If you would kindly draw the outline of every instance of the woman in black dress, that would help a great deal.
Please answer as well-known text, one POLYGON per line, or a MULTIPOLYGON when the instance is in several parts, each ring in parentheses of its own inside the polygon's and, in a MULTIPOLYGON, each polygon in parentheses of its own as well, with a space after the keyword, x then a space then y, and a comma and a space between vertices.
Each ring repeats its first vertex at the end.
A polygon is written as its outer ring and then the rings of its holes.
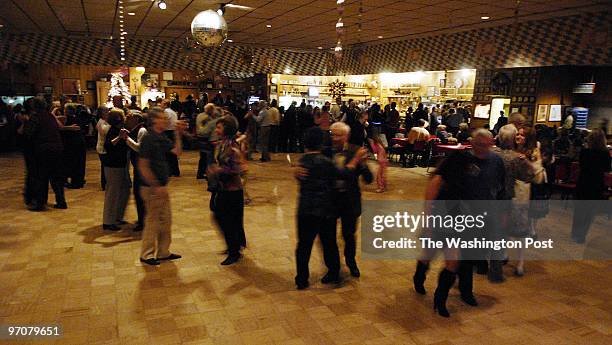
POLYGON ((596 210, 593 206, 593 200, 603 200, 606 189, 605 180, 605 174, 610 171, 611 161, 610 154, 606 144, 606 138, 604 132, 600 129, 594 129, 589 136, 587 140, 587 148, 581 150, 579 160, 580 172, 577 183, 575 208, 574 213, 572 231, 572 239, 578 243, 584 243, 591 224, 595 215, 596 210), (586 200, 592 200, 588 202, 586 200))

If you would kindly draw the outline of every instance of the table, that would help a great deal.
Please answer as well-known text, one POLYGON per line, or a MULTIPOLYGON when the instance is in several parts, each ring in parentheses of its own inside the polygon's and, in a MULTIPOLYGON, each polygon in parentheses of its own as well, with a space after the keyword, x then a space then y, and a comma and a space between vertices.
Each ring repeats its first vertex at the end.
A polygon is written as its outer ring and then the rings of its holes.
POLYGON ((454 145, 450 144, 446 144, 446 145, 441 144, 439 145, 434 145, 434 150, 438 153, 447 152, 451 152, 468 150, 472 149, 472 145, 470 144, 458 144, 454 145))
MULTIPOLYGON (((410 145, 407 138, 399 138, 395 137, 397 138, 392 138, 390 143, 388 144, 391 146, 397 145, 403 147, 410 145)), ((438 138, 434 135, 431 135, 429 139, 429 141, 437 139, 438 138)))

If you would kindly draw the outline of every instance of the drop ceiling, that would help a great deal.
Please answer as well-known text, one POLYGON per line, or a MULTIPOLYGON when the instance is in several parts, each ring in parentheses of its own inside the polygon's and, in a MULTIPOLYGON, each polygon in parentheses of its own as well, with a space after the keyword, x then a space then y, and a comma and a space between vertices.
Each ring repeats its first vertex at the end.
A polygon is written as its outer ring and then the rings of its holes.
MULTIPOLYGON (((405 1, 385 0, 346 0, 343 19, 345 26, 344 45, 363 43, 368 44, 509 24, 514 22, 563 16, 584 12, 610 10, 609 1, 567 0, 521 0, 515 18, 516 0, 409 0, 405 1), (359 7, 363 8, 363 15, 359 16, 359 7), (362 25, 361 33, 357 29, 360 21, 362 25), (489 20, 482 20, 482 16, 489 16, 489 20)), ((335 45, 336 39, 335 23, 339 20, 335 0, 228 0, 224 2, 251 7, 250 10, 227 8, 224 16, 228 24, 231 44, 267 47, 282 47, 306 49, 329 49, 335 45)), ((0 0, 3 9, 0 13, 1 30, 12 32, 33 32, 62 36, 107 38, 119 36, 118 0, 0 0)), ((185 39, 189 34, 191 20, 199 12, 208 9, 218 9, 221 2, 208 0, 166 0, 167 10, 161 10, 157 5, 157 0, 123 0, 125 26, 129 38, 172 40, 185 39)))

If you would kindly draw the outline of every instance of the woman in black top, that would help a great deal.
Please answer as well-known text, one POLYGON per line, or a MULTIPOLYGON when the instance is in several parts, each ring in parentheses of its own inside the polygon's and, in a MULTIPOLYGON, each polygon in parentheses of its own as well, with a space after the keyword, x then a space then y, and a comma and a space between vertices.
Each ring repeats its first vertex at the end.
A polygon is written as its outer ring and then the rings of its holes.
POLYGON ((578 243, 584 243, 589 229, 595 214, 594 202, 581 201, 584 200, 603 200, 606 189, 605 180, 605 174, 610 171, 611 160, 609 152, 606 145, 606 139, 605 135, 601 129, 594 129, 588 137, 588 147, 581 150, 579 159, 580 171, 576 191, 576 199, 575 206, 572 230, 572 239, 578 243))
POLYGON ((107 181, 105 195, 103 221, 103 229, 116 231, 121 229, 118 225, 125 224, 123 218, 129 197, 130 180, 129 175, 127 153, 128 155, 128 147, 126 143, 127 134, 121 131, 124 125, 124 114, 123 110, 114 108, 110 111, 107 121, 111 126, 107 134, 104 146, 107 153, 104 155, 103 162, 105 176, 107 181))

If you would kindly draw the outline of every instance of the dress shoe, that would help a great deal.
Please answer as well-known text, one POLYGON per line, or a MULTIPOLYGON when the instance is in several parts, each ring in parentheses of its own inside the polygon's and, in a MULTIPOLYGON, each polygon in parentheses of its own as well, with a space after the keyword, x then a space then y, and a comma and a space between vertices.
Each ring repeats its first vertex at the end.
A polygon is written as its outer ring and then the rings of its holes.
POLYGON ((303 290, 308 288, 309 287, 309 283, 307 282, 301 282, 303 283, 298 283, 296 284, 297 290, 303 290))
POLYGON ((148 265, 155 266, 160 265, 160 263, 157 259, 153 258, 145 259, 140 258, 140 262, 144 263, 148 265))
POLYGON ((348 267, 351 275, 352 276, 357 278, 360 277, 360 271, 356 264, 348 267))
POLYGON ((471 306, 478 306, 478 303, 473 294, 471 295, 461 295, 461 299, 467 304, 471 306))
POLYGON ((29 211, 38 212, 45 211, 46 209, 47 208, 43 205, 34 203, 35 204, 31 204, 28 208, 29 211))
POLYGON ((221 265, 228 266, 226 265, 231 265, 239 261, 239 260, 241 256, 239 255, 233 255, 235 256, 229 255, 225 260, 221 262, 221 265))
POLYGON ((67 209, 67 205, 64 201, 64 203, 59 203, 54 205, 53 207, 56 209, 67 209))
POLYGON ((103 230, 118 231, 122 229, 118 226, 114 224, 103 224, 103 230))
POLYGON ((341 283, 341 279, 339 275, 340 274, 333 274, 328 272, 321 280, 321 283, 326 284, 337 284, 341 283))
POLYGON ((168 256, 163 258, 157 258, 158 261, 165 261, 174 260, 182 258, 182 256, 177 254, 172 253, 168 256))

